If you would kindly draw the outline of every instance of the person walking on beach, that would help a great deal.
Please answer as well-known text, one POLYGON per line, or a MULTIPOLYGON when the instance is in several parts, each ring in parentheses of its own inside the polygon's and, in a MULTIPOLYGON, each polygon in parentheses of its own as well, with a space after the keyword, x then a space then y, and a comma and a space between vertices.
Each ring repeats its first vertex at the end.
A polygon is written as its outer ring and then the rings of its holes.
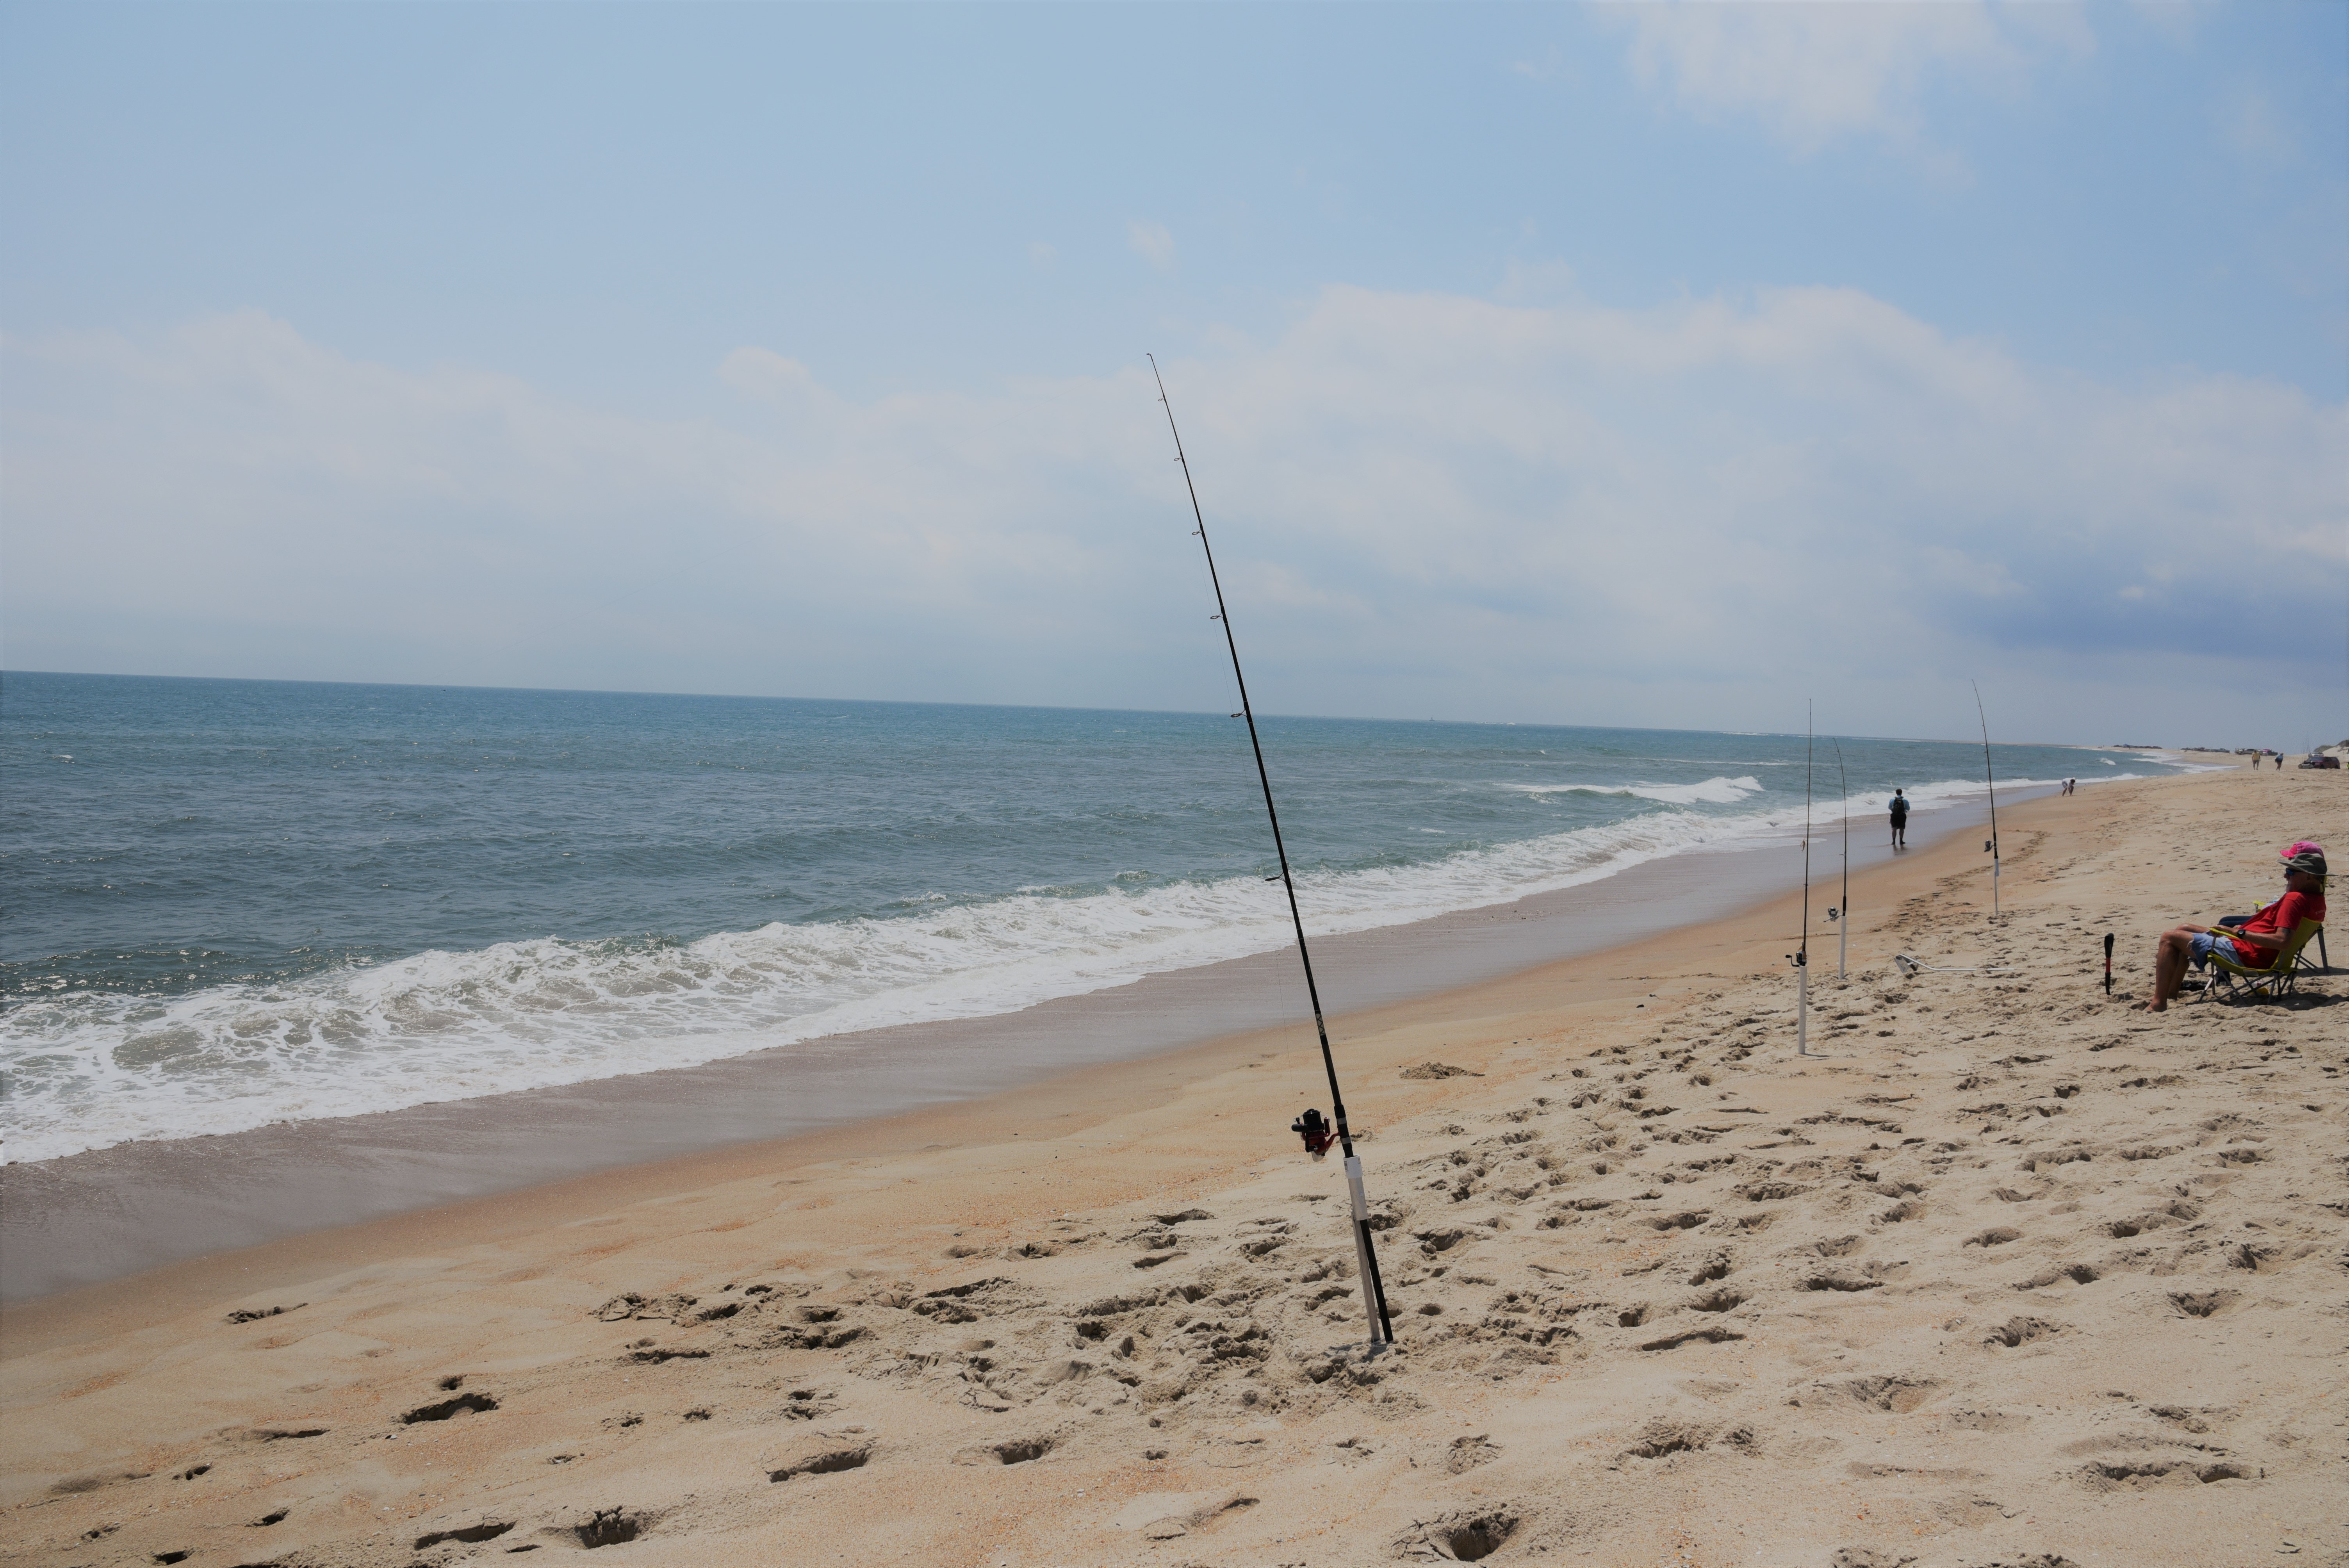
POLYGON ((1905 849, 1905 827, 1909 813, 1909 805, 1900 789, 1897 789, 1889 805, 1889 817, 1892 848, 1905 849))

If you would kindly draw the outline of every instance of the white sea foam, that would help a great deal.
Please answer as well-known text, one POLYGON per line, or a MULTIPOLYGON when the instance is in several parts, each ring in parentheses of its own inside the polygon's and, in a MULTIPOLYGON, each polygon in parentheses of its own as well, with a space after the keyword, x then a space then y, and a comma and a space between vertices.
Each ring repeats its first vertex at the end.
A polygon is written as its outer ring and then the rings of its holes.
POLYGON ((2162 750, 2142 753, 2148 759, 2187 772, 2231 771, 2245 765, 2237 762, 2215 763, 2189 758, 2183 753, 2162 750))
POLYGON ((1505 782, 1499 788, 1534 795, 1579 794, 1641 799, 1666 804, 1735 804, 1764 789, 1758 779, 1749 775, 1734 779, 1716 777, 1694 784, 1661 784, 1640 782, 1612 785, 1505 782))
MULTIPOLYGON (((1279 892, 1255 876, 1158 883, 1131 873, 1108 891, 1073 893, 1037 888, 998 900, 898 916, 722 933, 684 944, 538 939, 457 953, 437 951, 279 985, 231 985, 164 999, 73 995, 23 1001, 0 1020, 0 1054, 8 1063, 6 1161, 41 1160, 129 1140, 235 1131, 279 1121, 348 1115, 679 1067, 877 1026, 985 1016, 1130 983, 1143 976, 1276 949, 1289 940, 1279 892)), ((1783 808, 1728 817, 1671 810, 1411 865, 1304 876, 1299 892, 1312 934, 1363 931, 1584 883, 1663 856, 1795 830, 1801 815, 1783 808)), ((1733 804, 1762 788, 1746 776, 1685 786, 1623 785, 1619 791, 1670 804, 1733 804)), ((1980 783, 1950 779, 1909 790, 1920 809, 1981 795, 1980 783)), ((1881 811, 1883 795, 1851 799, 1855 817, 1881 811)), ((1832 798, 1815 803, 1815 829, 1837 820, 1832 798)))

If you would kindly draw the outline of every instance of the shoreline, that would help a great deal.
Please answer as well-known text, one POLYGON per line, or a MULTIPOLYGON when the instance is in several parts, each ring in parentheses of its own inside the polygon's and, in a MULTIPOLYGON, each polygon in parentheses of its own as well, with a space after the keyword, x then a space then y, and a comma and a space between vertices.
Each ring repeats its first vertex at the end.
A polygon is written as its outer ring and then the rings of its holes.
POLYGON ((163 1560, 399 1568, 627 1542, 628 1562, 728 1568, 831 1554, 920 1568, 1286 1564, 1566 1556, 1609 1568, 1740 1563, 2180 1565, 2343 1547, 2335 1421, 2349 1368, 2329 1317, 2342 1262, 2336 1151, 2349 1132, 2338 970, 2283 1004, 2134 1013, 2157 930, 2268 888, 2278 839, 2323 835, 2349 819, 2337 776, 2243 771, 2035 799, 2005 813, 2004 919, 1990 923, 1985 857, 1957 834, 1855 876, 1851 980, 1838 985, 1814 930, 1812 1058, 1795 1057, 1786 964, 1800 900, 1783 894, 1716 922, 1350 1016, 1343 1070, 1368 1171, 1398 1344, 1365 1356, 1337 1162, 1307 1161, 1284 1128, 1294 1100, 1322 1099, 1309 1022, 792 1140, 710 1150, 197 1259, 0 1312, 0 1564, 163 1560), (2097 981, 2104 931, 2123 936, 2111 997, 2097 981))
MULTIPOLYGON (((242 1244, 210 1246, 35 1294, 0 1297, 0 1338, 46 1332, 36 1325, 66 1320, 119 1322, 115 1303, 126 1281, 178 1296, 226 1288, 240 1293, 419 1243, 448 1230, 484 1226, 486 1234, 518 1234, 669 1191, 771 1169, 903 1156, 929 1147, 983 1148, 1049 1130, 1057 1122, 1165 1104, 1194 1081, 1313 1038, 1293 953, 1283 951, 1156 979, 1167 983, 1247 969, 1261 989, 1239 1001, 1271 1011, 1271 1021, 1215 1030, 1137 1057, 1075 1063, 982 1092, 823 1123, 776 1136, 739 1138, 633 1160, 607 1160, 533 1181, 410 1202, 337 1222, 297 1226, 242 1244)), ((1799 904, 1799 869, 1793 888, 1718 880, 1724 907, 1708 917, 1636 934, 1631 941, 1502 967, 1491 976, 1329 1012, 1335 1044, 1389 1033, 1403 1020, 1437 1019, 1481 1005, 1492 991, 1513 996, 1570 983, 1630 995, 1643 982, 1616 974, 1619 956, 1643 944, 1668 943, 1677 951, 1754 946, 1755 930, 1785 930, 1761 942, 1792 944, 1799 904)), ((1897 858, 1883 847, 1862 870, 1855 846, 1855 908, 1955 870, 1981 869, 1960 832, 1986 820, 1986 808, 1947 807, 1936 835, 1897 858)), ((128 1147, 163 1156, 164 1171, 134 1171, 126 1185, 168 1186, 175 1156, 269 1136, 297 1138, 307 1126, 128 1147)), ((3 1253, 21 1262, 37 1244, 21 1188, 9 1191, 14 1166, 0 1170, 0 1238, 16 1233, 3 1253)), ((1475 937, 1521 923, 1504 905, 1365 934, 1371 938, 1456 925, 1475 937)), ((496 1116, 498 1099, 527 1100, 566 1092, 559 1088, 344 1119, 330 1127, 355 1129, 450 1109, 496 1116)), ((1750 874, 1771 849, 1691 852, 1635 867, 1622 875, 1699 872, 1703 859, 1743 863, 1750 874)), ((1064 1009, 1089 1024, 1094 1002, 1143 989, 1132 986, 972 1022, 1004 1029, 1035 1014, 1064 1009)), ((1299 1104, 1327 1104, 1318 1055, 1296 1088, 1299 1104)), ((1557 911, 1553 919, 1580 928, 1616 921, 1612 909, 1557 911)), ((229 1202, 249 1199, 234 1183, 267 1158, 259 1153, 224 1171, 229 1202)), ((708 1074, 753 1058, 638 1076, 657 1081, 708 1074)), ((1539 898, 1570 902, 1623 882, 1615 878, 1539 898)), ((429 1169, 444 1128, 429 1126, 418 1162, 429 1169)), ((354 1140, 354 1161, 376 1157, 388 1139, 354 1140)), ((78 1224, 91 1204, 86 1201, 47 1211, 78 1224)), ((1326 944, 1316 945, 1327 993, 1332 966, 1326 944)), ((2065 800, 2051 789, 2016 807, 2065 800)), ((621 1078, 577 1087, 626 1086, 638 1080, 621 1078)), ((910 1030, 960 1030, 968 1025, 926 1025, 910 1030)), ((1832 928, 1811 934, 1831 952, 1832 928)))
MULTIPOLYGON (((384 1017, 311 1017, 296 1007, 366 1006, 356 994, 381 989, 413 1006, 428 995, 458 1023, 478 1025, 468 986, 482 985, 513 1006, 510 978, 481 971, 485 960, 535 972, 549 961, 527 935, 461 950, 429 945, 332 971, 354 995, 328 998, 305 995, 319 973, 289 980, 287 995, 258 998, 282 1010, 240 1018, 223 996, 251 985, 236 978, 159 1000, 161 1016, 117 1016, 108 1023, 43 1018, 44 998, 29 992, 10 1017, 30 1012, 33 1025, 12 1038, 11 1053, 24 1052, 17 1117, 0 1150, 0 1165, 40 1165, 133 1143, 162 1143, 254 1131, 295 1122, 347 1121, 421 1107, 575 1088, 610 1078, 685 1070, 776 1050, 816 1059, 851 1041, 870 1042, 924 1024, 967 1025, 1099 994, 1161 976, 1269 956, 1288 945, 1288 921, 1267 907, 1259 919, 1195 929, 1126 950, 1117 936, 1099 949, 1081 922, 1073 928, 1046 920, 1018 960, 899 975, 895 985, 752 1024, 731 1019, 726 1008, 688 1006, 631 1042, 612 1032, 609 1007, 628 1011, 634 985, 649 980, 652 995, 673 990, 675 974, 595 973, 578 979, 593 994, 583 1010, 576 992, 540 998, 527 1010, 551 1035, 517 1057, 511 1038, 482 1041, 483 1057, 453 1057, 435 1039, 449 1017, 421 1019, 422 1055, 362 1047, 367 1026, 384 1027, 384 1017), (184 1030, 195 1045, 225 1029, 214 1047, 256 1038, 266 1047, 287 1026, 356 1052, 329 1082, 313 1071, 281 1073, 274 1067, 223 1079, 216 1064, 188 1080, 177 1099, 160 1092, 169 1085, 137 1078, 76 1099, 50 1082, 57 1060, 88 1052, 148 1057, 160 1049, 159 1038, 184 1030), (37 1047, 32 1040, 53 1023, 67 1032, 37 1047), (451 971, 429 985, 419 979, 419 966, 451 971)), ((1689 855, 1739 854, 1792 843, 1785 801, 1720 821, 1662 811, 1463 852, 1469 857, 1508 857, 1531 847, 1551 861, 1536 884, 1568 880, 1533 892, 1504 875, 1477 875, 1464 887, 1425 889, 1381 907, 1380 897, 1305 886, 1315 944, 1340 947, 1399 929, 1475 917, 1505 905, 1540 907, 1547 895, 1616 881, 1647 864, 1689 855), (1590 830, 1601 835, 1561 861, 1540 847, 1578 839, 1590 830)), ((1982 792, 1980 783, 1942 779, 1912 806, 1923 841, 1945 802, 1961 807, 1982 792)), ((678 940, 689 954, 709 943, 754 942, 802 928, 771 924, 678 940)), ((1816 829, 1823 843, 1832 841, 1837 807, 1822 798, 1816 829)), ((719 968, 704 986, 721 994, 740 979, 717 954, 719 968)), ((591 938, 553 937, 568 960, 596 945, 591 938)), ((968 909, 983 928, 999 913, 1000 900, 984 900, 968 909)), ((818 922, 804 929, 821 949, 841 923, 818 922)), ((1454 856, 1398 869, 1412 875, 1448 866, 1454 856)), ((1421 989, 1439 988, 1451 980, 1433 972, 1413 982, 1421 989)), ((66 1014, 98 994, 73 992, 62 1000, 66 1014)), ((821 961, 856 966, 854 955, 827 950, 821 961)), ((1449 955, 1487 973, 1475 950, 1449 955)), ((1862 844, 1878 809, 1863 804, 1862 844)), ((1194 1032, 1203 1038, 1222 1025, 1208 1017, 1194 1032)), ((1176 927, 1206 913, 1193 908, 1175 918, 1176 927)), ((2054 785, 2044 780, 2022 786, 2027 795, 2054 785)), ((1144 907, 1134 912, 1145 925, 1159 913, 1144 907)), ((883 956, 892 965, 905 958, 900 953, 883 956)), ((1225 883, 1244 888, 1252 877, 1225 883)))
MULTIPOLYGON (((997 1014, 833 1036, 691 1066, 229 1133, 148 1140, 0 1168, 0 1304, 31 1301, 210 1255, 634 1166, 659 1164, 731 1148, 775 1148, 827 1130, 872 1125, 931 1106, 1034 1091, 1060 1075, 1141 1065, 1309 1016, 1295 954, 1287 946, 997 1014)), ((1800 884, 1793 841, 1709 845, 1644 861, 1577 887, 1369 931, 1315 938, 1316 968, 1333 1031, 1395 1002, 1432 999, 1569 959, 1661 939, 1733 916, 1800 884)), ((1911 818, 1913 856, 1985 820, 1986 802, 1924 809, 1911 818)), ((1826 887, 1837 872, 1838 840, 1814 839, 1814 882, 1826 887)), ((1895 861, 1889 846, 1869 841, 1852 846, 1854 876, 1895 861)), ((2037 785, 2016 802, 2055 795, 2054 786, 2037 785)))

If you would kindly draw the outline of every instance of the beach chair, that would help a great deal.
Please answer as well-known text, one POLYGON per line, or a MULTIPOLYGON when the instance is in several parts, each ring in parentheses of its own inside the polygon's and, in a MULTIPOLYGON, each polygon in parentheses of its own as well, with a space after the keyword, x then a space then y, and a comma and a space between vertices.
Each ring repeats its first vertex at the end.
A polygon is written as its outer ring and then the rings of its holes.
POLYGON ((2271 999, 2296 993, 2298 977, 2303 969, 2313 973, 2316 967, 2303 957, 2303 950, 2322 928, 2321 921, 2302 920, 2268 968, 2250 968, 2225 958, 2214 950, 2209 956, 2209 976, 2203 994, 2205 999, 2223 996, 2230 1000, 2264 995, 2271 999))
MULTIPOLYGON (((2315 935, 2318 957, 2313 965, 2303 954, 2300 961, 2303 967, 2316 973, 2330 973, 2331 965, 2325 945, 2325 936, 2321 924, 2315 935)), ((2218 923, 2222 928, 2239 927, 2256 916, 2241 915, 2222 917, 2218 923)))

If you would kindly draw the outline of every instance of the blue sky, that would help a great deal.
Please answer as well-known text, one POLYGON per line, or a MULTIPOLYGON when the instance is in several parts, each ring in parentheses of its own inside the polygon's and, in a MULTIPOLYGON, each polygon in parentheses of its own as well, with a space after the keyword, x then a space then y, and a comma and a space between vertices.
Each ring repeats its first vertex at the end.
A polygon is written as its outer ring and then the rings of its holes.
POLYGON ((2039 737, 2290 743, 2349 727, 2349 6, 23 6, 0 11, 6 660, 10 666, 1215 708, 1225 701, 1139 356, 1154 348, 1185 417, 1268 708, 1348 713, 1782 728, 1806 693, 1856 731, 1961 734, 1977 675, 2039 737), (2311 648, 2282 669, 2256 631, 2282 622, 2311 648), (2241 735, 2176 733, 2219 697, 2241 735))

